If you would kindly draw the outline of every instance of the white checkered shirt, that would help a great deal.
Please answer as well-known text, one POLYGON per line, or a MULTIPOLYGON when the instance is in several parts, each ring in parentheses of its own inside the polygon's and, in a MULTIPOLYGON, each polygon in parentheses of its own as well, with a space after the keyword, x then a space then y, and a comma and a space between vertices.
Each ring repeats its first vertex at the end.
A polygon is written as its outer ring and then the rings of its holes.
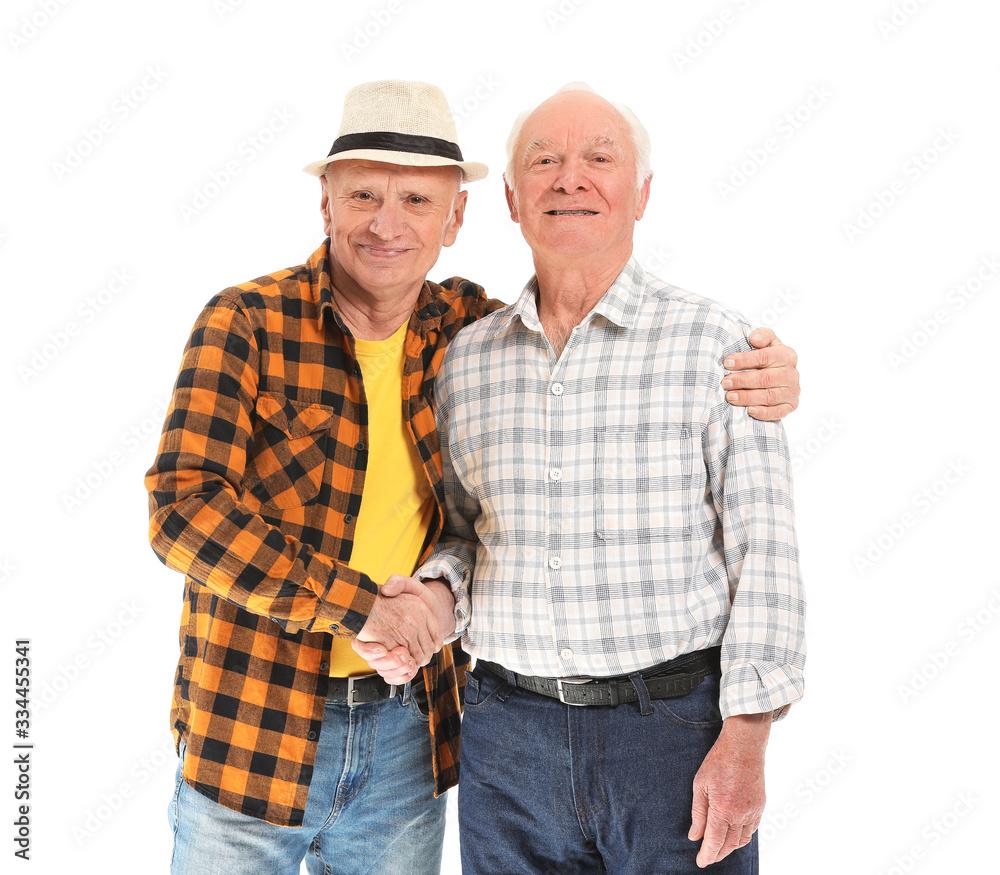
POLYGON ((572 334, 558 359, 546 340, 536 309, 537 281, 533 278, 516 303, 464 328, 450 346, 434 390, 449 506, 446 535, 417 576, 446 578, 452 585, 467 651, 520 673, 550 677, 615 676, 645 669, 686 653, 722 644, 722 715, 776 711, 802 697, 805 605, 794 530, 789 455, 782 425, 757 421, 727 403, 720 385, 726 355, 751 348, 745 337, 750 327, 736 312, 657 280, 631 259, 605 295, 572 334))

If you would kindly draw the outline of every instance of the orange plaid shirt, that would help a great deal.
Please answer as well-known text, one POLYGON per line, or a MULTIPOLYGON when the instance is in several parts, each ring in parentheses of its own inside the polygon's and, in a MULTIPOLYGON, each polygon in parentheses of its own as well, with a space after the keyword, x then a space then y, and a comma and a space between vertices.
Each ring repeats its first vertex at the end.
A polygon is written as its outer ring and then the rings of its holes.
MULTIPOLYGON (((349 638, 362 629, 375 598, 377 583, 349 565, 368 461, 367 406, 352 336, 334 306, 326 242, 303 264, 228 289, 211 300, 198 319, 185 350, 155 462, 147 474, 151 545, 165 564, 186 576, 172 716, 174 739, 187 745, 183 777, 193 788, 228 808, 280 825, 301 826, 323 716, 331 635, 349 638)), ((407 331, 402 399, 407 420, 437 504, 421 561, 429 555, 441 532, 444 506, 440 449, 431 404, 433 384, 449 341, 461 327, 502 306, 471 282, 454 277, 441 285, 424 283, 407 331)), ((436 790, 438 795, 457 782, 461 695, 468 658, 457 645, 446 645, 423 671, 428 694, 436 790)))

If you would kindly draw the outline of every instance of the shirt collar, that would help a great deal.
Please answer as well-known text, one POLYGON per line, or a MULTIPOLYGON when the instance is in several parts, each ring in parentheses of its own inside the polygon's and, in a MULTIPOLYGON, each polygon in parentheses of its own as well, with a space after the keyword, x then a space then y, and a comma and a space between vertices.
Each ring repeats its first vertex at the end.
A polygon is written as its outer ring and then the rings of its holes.
MULTIPOLYGON (((610 322, 621 327, 630 328, 634 326, 645 291, 645 272, 633 256, 627 263, 608 289, 583 321, 593 318, 594 314, 603 316, 610 322)), ((533 275, 524 288, 517 301, 509 308, 497 327, 497 333, 504 331, 517 316, 528 330, 542 331, 537 308, 538 286, 537 275, 533 275)))

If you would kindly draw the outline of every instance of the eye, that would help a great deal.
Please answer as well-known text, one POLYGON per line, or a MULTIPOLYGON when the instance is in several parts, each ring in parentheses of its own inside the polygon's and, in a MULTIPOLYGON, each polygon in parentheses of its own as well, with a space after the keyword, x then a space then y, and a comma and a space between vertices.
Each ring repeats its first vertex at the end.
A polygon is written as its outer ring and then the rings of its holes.
POLYGON ((359 200, 366 201, 372 200, 373 196, 370 192, 366 191, 360 191, 355 193, 354 197, 359 200))
POLYGON ((410 195, 409 202, 414 205, 422 205, 426 203, 426 199, 422 196, 416 195, 410 195))

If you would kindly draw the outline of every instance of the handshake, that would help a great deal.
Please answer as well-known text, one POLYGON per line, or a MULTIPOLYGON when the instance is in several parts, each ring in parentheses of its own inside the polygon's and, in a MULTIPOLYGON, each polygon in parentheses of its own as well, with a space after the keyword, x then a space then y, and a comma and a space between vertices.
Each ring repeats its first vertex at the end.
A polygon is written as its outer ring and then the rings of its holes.
POLYGON ((405 684, 413 678, 421 666, 426 665, 443 644, 455 632, 454 597, 448 584, 442 580, 423 581, 399 575, 393 575, 380 587, 367 621, 352 643, 353 649, 389 684, 405 684))

